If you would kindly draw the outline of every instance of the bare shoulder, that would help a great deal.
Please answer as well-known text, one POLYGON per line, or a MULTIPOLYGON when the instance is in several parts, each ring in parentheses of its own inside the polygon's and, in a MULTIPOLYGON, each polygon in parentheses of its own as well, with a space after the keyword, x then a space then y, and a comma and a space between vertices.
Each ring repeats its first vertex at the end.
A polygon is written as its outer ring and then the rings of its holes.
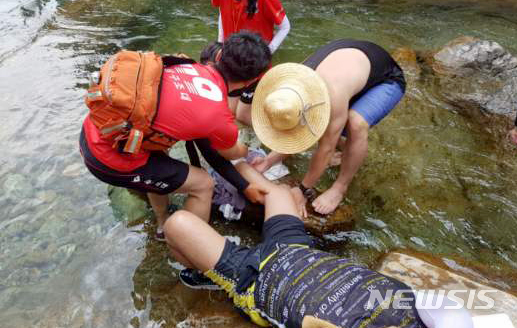
POLYGON ((366 85, 370 72, 371 64, 367 56, 361 50, 350 48, 336 50, 328 55, 319 65, 316 70, 321 77, 325 80, 332 96, 335 92, 339 97, 342 93, 349 94, 351 97, 360 91, 366 85))

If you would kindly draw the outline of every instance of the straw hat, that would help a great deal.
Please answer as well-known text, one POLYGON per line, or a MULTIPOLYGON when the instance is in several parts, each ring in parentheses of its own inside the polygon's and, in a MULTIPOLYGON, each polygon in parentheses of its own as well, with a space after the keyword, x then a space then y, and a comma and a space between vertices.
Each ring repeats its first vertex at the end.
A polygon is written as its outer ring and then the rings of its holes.
POLYGON ((330 98, 325 82, 314 70, 302 64, 290 63, 286 63, 275 66, 262 77, 255 91, 251 112, 254 131, 261 142, 274 151, 284 154, 292 154, 302 152, 316 143, 321 137, 329 124, 330 116, 330 98))

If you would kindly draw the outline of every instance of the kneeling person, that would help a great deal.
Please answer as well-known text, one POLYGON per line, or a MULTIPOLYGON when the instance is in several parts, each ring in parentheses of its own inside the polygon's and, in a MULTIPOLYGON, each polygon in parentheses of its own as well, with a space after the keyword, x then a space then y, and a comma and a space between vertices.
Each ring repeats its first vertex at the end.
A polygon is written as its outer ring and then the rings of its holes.
MULTIPOLYGON (((252 168, 242 163, 237 168, 245 178, 261 185, 268 190, 265 202, 265 222, 263 228, 262 242, 255 247, 238 246, 224 238, 202 220, 187 212, 181 211, 172 215, 165 225, 166 238, 175 257, 186 266, 197 268, 227 291, 238 309, 244 312, 257 324, 264 326, 317 328, 322 327, 372 328, 396 326, 402 328, 463 328, 472 327, 470 316, 466 312, 450 313, 446 325, 434 325, 439 321, 427 316, 425 325, 412 301, 403 309, 396 309, 397 298, 386 297, 388 304, 370 301, 370 291, 378 291, 384 298, 390 290, 396 295, 399 290, 407 291, 403 297, 414 297, 409 287, 396 279, 390 278, 344 258, 312 248, 313 242, 306 232, 289 189, 266 181, 252 168)), ((188 286, 189 281, 180 276, 188 286)))

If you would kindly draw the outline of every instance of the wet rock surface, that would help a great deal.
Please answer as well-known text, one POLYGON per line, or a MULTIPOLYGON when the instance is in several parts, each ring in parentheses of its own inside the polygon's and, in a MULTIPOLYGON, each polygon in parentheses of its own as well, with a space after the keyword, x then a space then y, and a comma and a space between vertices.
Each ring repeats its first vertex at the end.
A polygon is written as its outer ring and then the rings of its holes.
MULTIPOLYGON (((7 328, 34 327, 173 327, 182 322, 192 325, 241 325, 224 294, 190 292, 177 286, 177 266, 168 259, 166 247, 152 240, 155 223, 146 203, 137 208, 140 214, 132 216, 125 205, 120 209, 109 195, 106 185, 95 179, 84 167, 76 144, 86 110, 83 99, 89 76, 108 57, 121 48, 171 53, 180 50, 195 57, 205 45, 216 37, 217 21, 216 10, 204 1, 112 0, 2 0, 0 8, 0 38, 3 42, 0 52, 0 118, 5 123, 0 134, 3 155, 0 159, 0 325, 7 328), (196 297, 204 308, 195 306, 196 297), (212 307, 222 313, 210 312, 212 307)), ((332 241, 325 233, 324 248, 351 259, 373 266, 380 255, 395 248, 409 249, 442 257, 455 256, 471 263, 483 263, 488 269, 483 285, 497 280, 501 289, 517 289, 517 228, 516 219, 517 207, 515 150, 504 146, 505 141, 497 132, 507 128, 500 122, 479 122, 461 114, 471 111, 481 113, 477 106, 467 107, 446 99, 431 64, 424 61, 427 52, 431 53, 459 35, 471 35, 496 41, 511 53, 517 53, 515 0, 410 0, 404 1, 380 0, 376 1, 286 1, 286 9, 292 24, 291 33, 274 57, 274 64, 287 61, 300 63, 317 48, 330 40, 346 37, 372 40, 394 53, 398 47, 405 47, 398 59, 405 70, 409 82, 406 96, 393 112, 370 132, 368 158, 356 176, 341 207, 352 206, 353 230, 341 226, 333 228, 332 241)), ((231 235, 247 246, 260 241, 259 231, 246 224, 215 220, 211 223, 222 235, 231 235)), ((301 179, 311 155, 306 152, 286 162, 297 181, 301 179)), ((321 192, 335 180, 337 170, 330 168, 318 188, 321 192)), ((326 228, 332 218, 318 218, 316 223, 326 228)), ((174 148, 172 156, 183 161, 185 155, 174 148)))
POLYGON ((517 107, 517 58, 496 42, 476 39, 471 37, 462 37, 452 41, 433 56, 434 61, 432 67, 438 77, 441 90, 446 99, 457 106, 467 109, 478 108, 487 113, 513 115, 517 107))
POLYGON ((410 255, 395 252, 387 255, 382 261, 378 269, 382 273, 397 279, 407 284, 415 290, 442 290, 446 293, 452 290, 463 291, 454 294, 466 304, 470 304, 471 309, 468 309, 472 316, 478 316, 505 313, 510 317, 514 325, 517 325, 517 297, 506 292, 460 275, 410 255), (493 299, 494 303, 493 307, 489 309, 481 309, 479 308, 487 305, 486 301, 477 296, 480 291, 491 291, 486 293, 487 296, 493 299))

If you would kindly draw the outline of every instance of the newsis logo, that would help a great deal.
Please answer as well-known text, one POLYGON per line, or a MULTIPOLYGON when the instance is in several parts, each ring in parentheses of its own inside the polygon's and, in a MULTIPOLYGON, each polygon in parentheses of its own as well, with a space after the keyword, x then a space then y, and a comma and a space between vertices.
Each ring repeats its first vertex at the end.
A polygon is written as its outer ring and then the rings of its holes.
POLYGON ((368 311, 379 307, 383 309, 394 308, 392 309, 406 310, 411 308, 411 304, 415 304, 417 309, 422 309, 431 310, 435 309, 456 310, 462 309, 475 310, 488 310, 493 309, 495 302, 493 298, 488 295, 498 292, 495 290, 419 290, 415 291, 411 290, 385 290, 381 291, 376 289, 370 290, 370 297, 367 306, 368 311))

